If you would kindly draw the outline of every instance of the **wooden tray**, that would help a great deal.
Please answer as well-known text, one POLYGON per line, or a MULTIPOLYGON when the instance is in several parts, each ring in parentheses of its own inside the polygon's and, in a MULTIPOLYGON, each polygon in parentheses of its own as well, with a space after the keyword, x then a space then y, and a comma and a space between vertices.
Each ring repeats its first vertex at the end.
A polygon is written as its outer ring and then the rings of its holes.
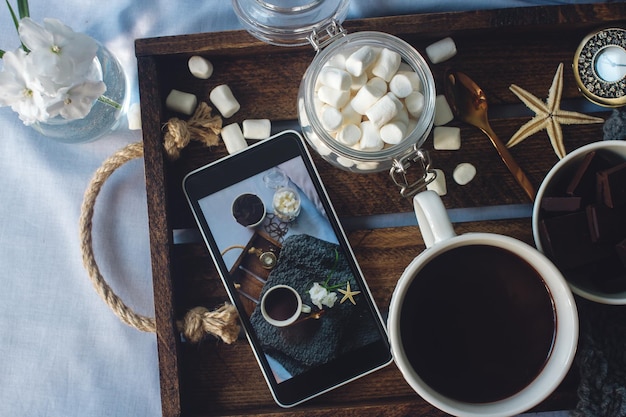
MULTIPOLYGON (((208 92, 218 84, 228 83, 241 104, 241 110, 225 123, 240 122, 247 118, 270 118, 274 124, 296 120, 296 97, 301 77, 314 55, 311 47, 282 48, 266 45, 241 30, 136 40, 141 101, 159 357, 163 416, 274 415, 417 415, 444 416, 412 391, 393 365, 287 412, 274 404, 245 338, 230 346, 210 339, 196 346, 180 342, 174 323, 190 308, 199 305, 214 307, 228 299, 203 243, 179 244, 173 243, 173 230, 196 227, 181 190, 182 177, 192 170, 227 154, 222 144, 209 150, 193 144, 183 151, 180 161, 166 161, 162 146, 163 125, 171 115, 164 107, 164 99, 172 88, 194 93, 202 100, 208 100, 208 92), (188 73, 186 60, 197 53, 211 59, 216 70, 210 80, 197 80, 188 73)), ((512 82, 545 99, 559 62, 565 65, 563 103, 579 103, 581 96, 575 85, 571 64, 577 45, 587 33, 600 27, 626 25, 626 3, 558 6, 388 17, 349 21, 343 24, 350 32, 372 30, 391 33, 411 43, 422 53, 427 45, 448 35, 454 38, 459 54, 445 63, 431 66, 439 87, 444 70, 452 67, 467 73, 486 91, 490 103, 492 127, 505 142, 531 115, 508 88, 512 82), (500 108, 516 110, 516 117, 503 117, 500 108)), ((432 151, 431 141, 426 142, 435 166, 450 175, 457 163, 471 161, 479 170, 475 180, 463 187, 448 179, 448 193, 443 199, 447 208, 457 208, 529 203, 520 187, 514 181, 488 140, 476 129, 454 121, 449 125, 461 127, 463 145, 460 151, 432 151)), ((356 227, 347 234, 381 311, 386 313, 394 285, 406 265, 424 248, 417 226, 367 230, 356 227)), ((387 173, 360 175, 341 171, 316 157, 320 172, 340 218, 360 219, 364 216, 411 212, 411 203, 400 196, 387 173)), ((542 131, 510 150, 536 187, 558 159, 552 151, 546 134, 542 131)), ((510 235, 532 244, 530 218, 456 224, 456 232, 487 231, 510 235)), ((574 368, 562 386, 536 410, 572 409, 576 404, 577 376, 574 368)), ((602 125, 563 126, 567 151, 602 138, 602 125)), ((607 119, 611 112, 601 109, 597 115, 607 119)))

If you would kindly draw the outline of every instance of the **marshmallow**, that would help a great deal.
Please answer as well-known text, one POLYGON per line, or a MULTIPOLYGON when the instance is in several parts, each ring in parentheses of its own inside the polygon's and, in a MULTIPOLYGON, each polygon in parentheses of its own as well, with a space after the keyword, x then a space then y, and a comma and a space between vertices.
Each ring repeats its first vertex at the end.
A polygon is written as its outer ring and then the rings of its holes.
POLYGON ((456 150, 460 149, 461 145, 460 128, 456 127, 437 126, 433 130, 433 145, 435 150, 456 150))
POLYGON ((354 110, 363 116, 369 108, 386 94, 386 83, 381 79, 376 77, 371 80, 355 94, 350 103, 354 110), (379 80, 384 83, 384 87, 380 84, 379 80))
POLYGON ((355 76, 359 76, 365 72, 376 60, 378 56, 378 51, 374 48, 370 46, 364 46, 359 49, 350 55, 346 61, 346 70, 350 73, 355 76))
POLYGON ((410 80, 413 88, 413 90, 422 91, 422 82, 419 76, 415 71, 411 70, 412 71, 403 71, 398 73, 404 75, 410 80))
POLYGON ((237 123, 233 123, 222 128, 221 135, 227 150, 230 155, 241 150, 247 148, 247 142, 246 142, 240 127, 237 123))
POLYGON ((429 172, 426 177, 426 181, 429 181, 434 175, 435 177, 431 182, 427 184, 427 189, 435 191, 439 196, 443 196, 447 194, 447 188, 445 179, 445 175, 443 171, 439 169, 433 169, 435 173, 429 172))
POLYGON ((373 122, 369 121, 364 121, 360 123, 361 133, 361 139, 359 143, 359 147, 361 150, 374 151, 380 150, 384 148, 384 143, 381 138, 379 133, 379 129, 375 126, 373 122))
POLYGON ((174 111, 188 115, 192 115, 196 109, 198 101, 196 96, 190 93, 183 92, 175 89, 172 89, 168 95, 165 103, 167 108, 174 111))
POLYGON ((454 116, 450 107, 444 95, 436 95, 435 106, 434 125, 439 126, 444 125, 453 120, 454 116))
POLYGON ((192 75, 200 79, 206 79, 210 78, 213 72, 213 66, 211 62, 204 58, 200 56, 191 56, 188 61, 188 67, 192 75))
POLYGON ((345 124, 354 124, 356 125, 360 124, 360 123, 362 119, 362 115, 356 112, 350 103, 349 103, 341 109, 341 111, 343 118, 345 124))
POLYGON ((321 101, 335 108, 339 109, 343 107, 347 104, 350 99, 350 95, 349 91, 344 91, 332 88, 323 84, 318 91, 318 96, 321 101))
POLYGON ((419 118, 423 110, 425 102, 424 95, 418 91, 414 91, 405 98, 405 105, 407 110, 409 114, 415 118, 419 118))
POLYGON ((209 99, 215 106, 224 118, 228 118, 235 114, 240 108, 240 105, 235 98, 230 88, 225 84, 216 87, 210 92, 209 99))
POLYGON ((141 130, 142 128, 141 114, 140 103, 133 103, 129 108, 127 115, 128 121, 128 126, 129 130, 141 130))
POLYGON ((366 73, 364 73, 359 76, 351 76, 352 80, 350 88, 351 90, 356 91, 363 87, 368 81, 368 77, 366 73))
POLYGON ((345 69, 346 67, 347 54, 345 53, 339 52, 330 57, 329 59, 325 65, 327 66, 334 67, 340 69, 345 69))
POLYGON ((426 47, 425 51, 428 57, 433 64, 436 64, 447 60, 451 58, 456 55, 457 51, 456 46, 452 38, 446 37, 426 47))
POLYGON ((379 55, 378 59, 374 65, 371 70, 372 74, 383 79, 389 83, 398 70, 401 60, 400 54, 387 48, 383 48, 379 55))
POLYGON ((338 130, 343 124, 344 120, 341 111, 334 107, 330 106, 325 106, 322 111, 321 120, 322 125, 327 131, 334 132, 338 130))
POLYGON ((247 119, 242 122, 243 130, 243 135, 245 139, 265 139, 269 137, 271 133, 271 123, 269 119, 247 119))
POLYGON ((379 128, 394 118, 398 113, 402 107, 402 104, 398 98, 392 93, 388 93, 381 98, 367 110, 365 116, 379 128))
POLYGON ((455 168, 453 172, 453 177, 456 183, 460 185, 465 185, 472 181, 476 174, 476 168, 470 163, 459 163, 455 168))
POLYGON ((409 95, 414 91, 413 85, 410 79, 406 74, 399 73, 394 75, 389 84, 389 90, 393 93, 399 98, 405 98, 409 95))
POLYGON ((348 146, 352 146, 357 144, 361 138, 361 131, 360 127, 354 124, 346 124, 338 131, 337 136, 337 140, 342 143, 348 146))
POLYGON ((406 132, 407 125, 397 120, 388 123, 381 127, 379 132, 381 138, 385 143, 393 145, 400 143, 404 139, 406 132))
POLYGON ((352 82, 352 76, 347 72, 341 69, 329 66, 325 66, 320 72, 318 78, 319 82, 323 85, 327 86, 336 90, 346 91, 350 89, 352 82))

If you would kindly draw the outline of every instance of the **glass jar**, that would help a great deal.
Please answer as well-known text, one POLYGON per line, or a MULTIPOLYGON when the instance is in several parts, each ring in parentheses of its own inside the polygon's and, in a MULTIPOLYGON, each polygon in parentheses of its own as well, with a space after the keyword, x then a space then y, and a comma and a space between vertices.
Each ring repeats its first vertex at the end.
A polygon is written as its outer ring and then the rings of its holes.
POLYGON ((341 25, 348 11, 348 0, 232 0, 235 12, 246 29, 257 38, 271 44, 285 46, 311 44, 317 53, 302 79, 297 99, 298 117, 304 136, 311 147, 324 159, 339 168, 356 173, 370 173, 388 170, 394 181, 401 189, 401 195, 411 195, 423 188, 433 177, 428 154, 420 149, 432 130, 434 120, 436 92, 434 78, 428 65, 420 53, 408 43, 390 34, 370 31, 347 34, 341 25), (364 46, 369 46, 379 50, 388 49, 400 55, 402 63, 417 74, 423 96, 423 108, 399 143, 386 146, 379 150, 364 150, 341 143, 324 127, 316 110, 316 88, 320 71, 338 54, 345 55, 364 46), (415 181, 408 180, 406 169, 415 164, 420 165, 422 170, 415 181))
POLYGON ((326 160, 339 168, 358 173, 376 172, 390 169, 405 156, 415 152, 424 143, 431 131, 433 125, 435 109, 435 84, 431 71, 422 56, 409 44, 395 36, 379 32, 358 32, 341 37, 318 53, 304 75, 299 89, 298 106, 299 121, 305 137, 313 148, 326 160), (408 132, 400 143, 376 151, 362 150, 345 145, 332 137, 330 132, 324 128, 315 107, 316 82, 321 71, 330 59, 339 53, 354 51, 363 46, 389 49, 400 54, 403 62, 409 65, 419 77, 424 98, 424 107, 411 132, 408 132))

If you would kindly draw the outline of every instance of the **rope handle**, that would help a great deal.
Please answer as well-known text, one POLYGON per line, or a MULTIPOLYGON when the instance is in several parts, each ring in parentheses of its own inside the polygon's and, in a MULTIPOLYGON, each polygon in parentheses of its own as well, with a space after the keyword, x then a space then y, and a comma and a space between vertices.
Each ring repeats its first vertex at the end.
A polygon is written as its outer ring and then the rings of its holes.
MULTIPOLYGON (((139 314, 124 303, 108 284, 101 272, 95 258, 92 242, 92 229, 94 209, 97 198, 107 179, 121 166, 134 159, 143 157, 143 143, 138 142, 129 144, 106 159, 96 171, 84 195, 79 223, 83 264, 96 291, 122 322, 141 331, 148 332, 156 332, 156 319, 139 314)), ((211 115, 212 109, 205 103, 200 103, 193 116, 186 122, 176 118, 170 119, 166 125, 167 131, 164 137, 164 148, 170 159, 178 159, 180 152, 192 139, 210 146, 217 145, 222 123, 221 117, 211 115)), ((238 316, 235 306, 226 303, 212 312, 204 307, 196 307, 187 312, 183 320, 177 322, 177 327, 189 341, 197 343, 207 334, 213 334, 229 344, 237 339, 239 332, 238 316)))

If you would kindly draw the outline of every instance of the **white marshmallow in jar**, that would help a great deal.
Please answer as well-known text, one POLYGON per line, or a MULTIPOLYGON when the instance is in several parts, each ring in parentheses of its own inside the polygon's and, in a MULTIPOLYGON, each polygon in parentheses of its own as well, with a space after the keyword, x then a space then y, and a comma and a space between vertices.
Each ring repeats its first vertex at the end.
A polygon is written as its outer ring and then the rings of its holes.
POLYGON ((431 131, 434 122, 436 92, 433 76, 424 58, 408 43, 392 35, 380 32, 357 32, 340 37, 318 53, 304 75, 300 87, 298 101, 299 120, 304 136, 312 147, 327 161, 338 167, 352 172, 365 173, 389 170, 398 159, 414 151, 424 143, 431 131))
POLYGON ((428 137, 433 125, 435 110, 435 83, 428 64, 416 49, 396 36, 380 32, 357 32, 347 34, 341 25, 348 12, 349 0, 232 0, 235 12, 246 29, 254 36, 268 43, 281 46, 298 46, 310 44, 318 51, 303 77, 298 94, 298 117, 305 139, 325 160, 338 167, 352 172, 367 173, 389 170, 398 165, 403 169, 403 159, 415 154, 428 137))

